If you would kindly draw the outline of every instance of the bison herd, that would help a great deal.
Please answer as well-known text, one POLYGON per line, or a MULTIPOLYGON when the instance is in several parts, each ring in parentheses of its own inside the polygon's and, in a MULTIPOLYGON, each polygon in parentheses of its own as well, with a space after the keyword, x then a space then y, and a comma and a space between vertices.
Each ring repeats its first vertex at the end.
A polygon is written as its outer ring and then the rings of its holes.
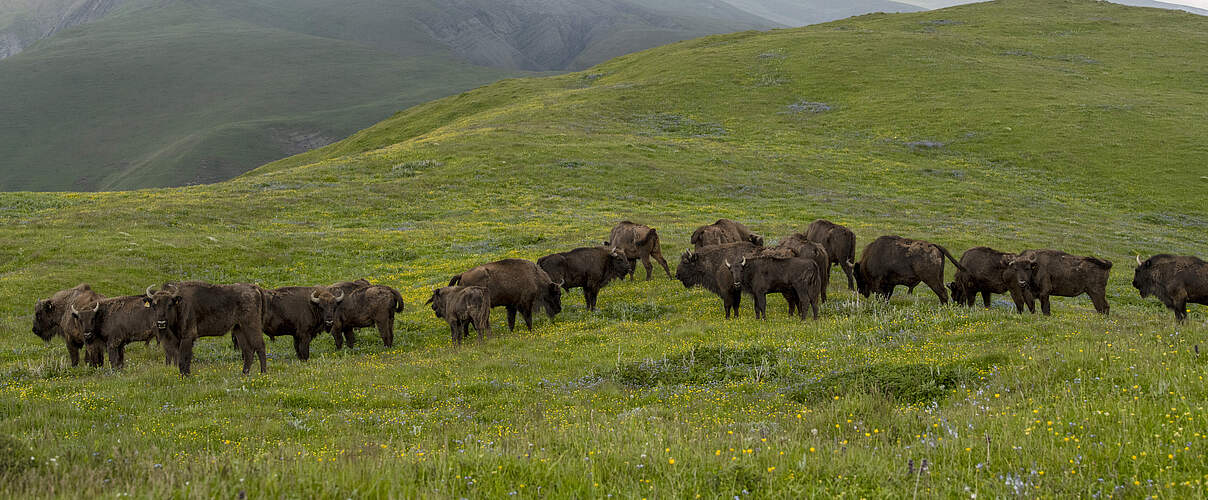
MULTIPOLYGON (((756 318, 767 318, 766 295, 775 292, 785 297, 790 314, 817 319, 820 304, 825 302, 831 267, 838 264, 846 276, 848 287, 869 298, 873 293, 887 301, 899 285, 913 289, 922 282, 946 304, 950 297, 958 304, 972 307, 979 293, 988 309, 992 294, 1009 294, 1018 313, 1034 312, 1037 299, 1044 315, 1050 314, 1050 296, 1089 296, 1098 313, 1109 314, 1105 291, 1112 262, 1045 249, 1008 253, 981 246, 967 250, 958 261, 943 245, 895 236, 881 236, 865 246, 859 261, 855 260, 856 237, 847 227, 824 220, 813 221, 805 233, 790 234, 771 246, 740 222, 722 219, 695 230, 690 239, 693 248, 683 253, 674 277, 687 288, 700 287, 720 296, 726 318, 737 317, 743 294, 753 297, 756 318), (945 258, 957 268, 954 281, 943 284, 945 258)), ((256 284, 214 284, 190 281, 148 287, 142 295, 105 298, 85 283, 36 302, 32 331, 46 342, 56 335, 65 340, 72 365, 79 365, 81 348, 87 364, 101 367, 106 353, 113 368, 122 369, 126 344, 155 339, 162 347, 167 365, 176 365, 183 376, 190 373, 194 342, 200 338, 230 335, 242 355, 244 375, 258 361, 261 373, 267 369, 264 337, 291 336, 298 359, 308 360, 311 341, 325 331, 332 335, 337 349, 356 343, 355 330, 375 326, 387 348, 393 344, 394 314, 403 310, 404 302, 398 290, 361 279, 324 286, 292 286, 266 290, 256 284)), ((624 220, 614 227, 604 244, 544 256, 536 261, 506 259, 477 266, 451 278, 447 286, 434 290, 427 302, 436 316, 449 324, 452 343, 459 345, 473 326, 480 341, 491 335, 490 309, 505 307, 509 329, 514 331, 517 312, 531 332, 533 311, 544 310, 551 320, 561 312, 561 291, 582 287, 588 311, 596 310, 600 290, 613 280, 635 277, 636 262, 641 259, 648 281, 653 273, 652 257, 671 278, 671 272, 662 254, 656 229, 624 220)), ((1143 298, 1153 295, 1174 312, 1178 321, 1186 320, 1186 303, 1208 304, 1208 264, 1196 257, 1161 254, 1137 262, 1133 284, 1143 298)))

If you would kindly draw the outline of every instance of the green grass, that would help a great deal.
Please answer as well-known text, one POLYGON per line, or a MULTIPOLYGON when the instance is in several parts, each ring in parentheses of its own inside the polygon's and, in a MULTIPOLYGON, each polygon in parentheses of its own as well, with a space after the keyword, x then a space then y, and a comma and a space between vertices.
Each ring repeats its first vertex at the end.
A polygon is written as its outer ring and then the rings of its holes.
POLYGON ((3 496, 132 496, 397 497, 789 497, 1204 496, 1208 433, 1204 307, 1196 306, 1183 326, 1155 300, 1142 300, 1129 284, 1134 253, 1208 254, 1204 130, 1208 21, 1190 15, 1092 2, 1006 1, 918 14, 868 16, 804 29, 707 37, 616 59, 584 72, 542 79, 509 80, 410 109, 334 145, 211 186, 109 193, 7 193, 0 196, 0 435, 2 469, 3 496), (662 277, 604 288, 598 313, 585 312, 580 293, 568 294, 556 323, 540 318, 535 332, 504 333, 502 313, 494 314, 497 339, 453 350, 446 327, 421 305, 433 288, 474 264, 507 257, 531 258, 599 241, 620 218, 657 226, 666 256, 679 255, 694 228, 722 216, 742 220, 771 240, 825 217, 851 226, 862 243, 890 233, 932 240, 956 252, 982 243, 1006 250, 1051 247, 1113 259, 1109 317, 1097 316, 1086 298, 1054 300, 1054 317, 1017 316, 1001 297, 991 311, 941 306, 926 289, 883 304, 850 295, 836 278, 820 321, 799 322, 773 297, 768 322, 753 320, 748 299, 741 320, 723 321, 719 299, 662 277), (269 374, 243 377, 227 339, 199 341, 193 376, 182 380, 153 346, 130 346, 126 372, 68 367, 60 342, 44 346, 28 332, 34 299, 85 280, 106 294, 138 293, 148 284, 169 279, 258 282, 266 286, 320 283, 361 276, 399 288, 409 306, 397 319, 395 348, 387 349, 367 330, 355 351, 336 352, 329 337, 316 341, 310 363, 297 362, 287 339, 270 344, 269 374), (800 102, 827 103, 831 111, 789 113, 800 102))

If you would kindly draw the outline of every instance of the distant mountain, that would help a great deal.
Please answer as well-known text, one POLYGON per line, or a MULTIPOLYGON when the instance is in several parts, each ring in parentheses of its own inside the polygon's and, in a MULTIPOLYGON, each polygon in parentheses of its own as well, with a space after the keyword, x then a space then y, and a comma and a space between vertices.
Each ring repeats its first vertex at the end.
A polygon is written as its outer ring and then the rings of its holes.
MULTIPOLYGON (((1145 0, 1112 0, 1112 3, 1134 6, 1149 7, 1188 11, 1200 15, 1208 15, 1208 10, 1203 9, 1183 4, 1145 0)), ((926 9, 935 9, 970 3, 977 3, 966 0, 902 0, 905 2, 926 9)))
POLYGON ((726 0, 729 4, 752 14, 789 26, 803 26, 874 12, 912 12, 926 9, 911 3, 880 0, 816 1, 781 0, 726 0))

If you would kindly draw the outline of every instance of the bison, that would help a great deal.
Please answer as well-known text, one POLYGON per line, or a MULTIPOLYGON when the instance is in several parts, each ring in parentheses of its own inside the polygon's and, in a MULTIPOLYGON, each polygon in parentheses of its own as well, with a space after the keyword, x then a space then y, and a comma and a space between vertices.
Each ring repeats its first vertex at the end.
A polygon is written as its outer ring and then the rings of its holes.
MULTIPOLYGON (((797 256, 813 260, 819 269, 829 271, 831 259, 829 252, 821 243, 809 239, 806 234, 796 233, 779 241, 777 247, 790 250, 797 256)), ((823 272, 819 277, 821 286, 820 299, 824 303, 827 299, 827 288, 829 284, 829 272, 823 272)), ((796 302, 790 302, 790 315, 792 313, 796 302)))
POLYGON ((737 318, 741 301, 741 276, 735 276, 732 267, 725 265, 739 262, 743 256, 759 248, 750 242, 735 242, 705 247, 695 251, 688 250, 683 253, 675 277, 687 288, 700 286, 716 294, 722 299, 726 317, 730 319, 731 311, 737 318))
POLYGON ((451 330, 452 341, 455 345, 460 346, 463 338, 469 335, 469 328, 472 324, 478 334, 480 343, 491 334, 489 321, 490 309, 490 300, 488 288, 480 286, 451 286, 434 290, 432 295, 426 303, 430 304, 436 316, 446 320, 451 330))
POLYGON ((599 290, 614 279, 622 279, 631 272, 630 262, 625 253, 618 248, 596 247, 584 247, 565 252, 548 255, 538 259, 537 264, 549 277, 552 281, 560 283, 564 290, 580 287, 584 289, 586 306, 589 311, 595 311, 599 290))
POLYGON ((959 304, 972 307, 979 293, 981 294, 985 308, 991 308, 991 294, 1002 293, 1010 293, 1018 313, 1022 313, 1025 304, 1034 307, 1030 300, 1026 300, 1028 291, 1019 287, 1013 273, 1009 267, 1010 262, 1016 258, 1015 254, 1000 251, 985 246, 969 249, 961 256, 960 263, 966 270, 958 270, 952 282, 947 285, 952 293, 952 300, 959 304))
POLYGON ((143 296, 135 295, 102 299, 93 306, 78 310, 72 305, 70 311, 70 319, 65 325, 66 329, 81 337, 87 342, 89 349, 108 353, 111 368, 121 370, 124 366, 124 347, 133 342, 148 342, 158 335, 153 311, 144 305, 143 296))
POLYGON ((1158 254, 1142 262, 1141 257, 1137 257, 1138 266, 1134 274, 1133 285, 1139 292, 1142 298, 1152 295, 1157 297, 1165 306, 1174 311, 1177 322, 1184 322, 1187 317, 1186 305, 1188 302, 1208 305, 1208 263, 1194 256, 1177 256, 1166 254, 1158 254))
POLYGON ((1090 297, 1098 313, 1106 315, 1110 310, 1105 291, 1112 263, 1108 261, 1094 257, 1077 256, 1051 249, 1040 249, 1021 252, 1009 265, 1020 288, 1031 296, 1025 297, 1029 307, 1034 312, 1033 297, 1039 298, 1042 312, 1045 316, 1050 315, 1050 296, 1076 297, 1084 293, 1090 297))
MULTIPOLYGON (((78 366, 80 361, 79 350, 87 346, 83 338, 75 338, 66 334, 62 327, 63 321, 69 317, 69 307, 83 308, 88 307, 105 297, 92 290, 89 284, 80 284, 75 287, 59 291, 45 299, 38 300, 35 305, 35 311, 32 332, 44 341, 48 342, 55 336, 59 336, 64 339, 72 366, 78 366)), ((93 366, 98 366, 103 363, 103 351, 86 350, 85 354, 86 362, 93 366)))
MULTIPOLYGON (((830 274, 830 264, 838 264, 846 275, 849 290, 855 290, 853 274, 853 267, 855 260, 856 239, 854 233, 846 227, 823 219, 817 219, 808 226, 805 236, 808 240, 818 243, 824 248, 829 258, 826 268, 826 274, 830 274)), ((825 301, 825 285, 822 300, 825 301)), ((824 281, 829 283, 829 278, 824 281)))
POLYGON ((854 265, 853 271, 859 293, 866 297, 876 292, 888 302, 896 286, 903 285, 912 288, 921 282, 930 287, 939 297, 942 304, 948 303, 948 295, 943 283, 944 275, 944 257, 948 259, 960 270, 966 270, 943 246, 924 241, 905 238, 898 236, 881 236, 866 246, 860 261, 854 265))
POLYGON ((766 320, 766 295, 770 292, 783 292, 788 300, 794 299, 802 320, 806 319, 806 306, 811 307, 814 319, 818 319, 818 307, 820 296, 822 267, 812 258, 796 256, 788 257, 777 255, 773 252, 756 252, 735 263, 725 262, 726 266, 735 270, 735 275, 739 276, 742 290, 753 296, 756 318, 766 320))
POLYGON ((627 221, 622 221, 615 226, 610 233, 609 240, 603 243, 605 247, 620 249, 628 259, 630 267, 629 276, 632 281, 636 272, 636 261, 640 259, 646 271, 646 280, 650 280, 653 268, 649 258, 654 257, 664 270, 667 276, 671 278, 668 264, 662 255, 658 234, 655 229, 648 226, 627 221))
POLYGON ((376 326, 385 347, 392 347, 394 338, 393 330, 395 313, 403 311, 405 305, 400 293, 394 288, 383 285, 374 285, 356 289, 342 298, 335 311, 333 324, 329 327, 338 350, 346 343, 351 349, 356 342, 355 329, 376 326))
POLYGON ((220 336, 232 331, 243 358, 243 374, 248 374, 254 358, 258 358, 261 373, 266 372, 266 354, 263 336, 263 313, 266 307, 266 295, 264 290, 253 284, 216 285, 203 282, 166 283, 159 291, 152 291, 153 286, 148 288, 143 299, 145 306, 153 309, 157 326, 167 358, 177 360, 181 375, 190 375, 194 341, 201 337, 220 336))
POLYGON ((763 237, 750 231, 745 225, 729 219, 720 219, 714 223, 698 228, 691 237, 690 241, 698 250, 707 246, 737 242, 748 242, 757 246, 763 246, 764 242, 763 237))
POLYGON ((547 273, 533 262, 521 259, 505 259, 475 267, 450 279, 449 286, 461 285, 466 286, 483 286, 488 289, 492 308, 502 306, 506 309, 509 329, 514 331, 516 314, 520 312, 529 331, 532 331, 532 312, 539 307, 545 310, 551 321, 561 312, 561 285, 552 281, 547 273))
POLYGON ((309 359, 311 341, 323 331, 331 331, 335 318, 337 308, 348 294, 341 290, 334 292, 325 287, 291 286, 265 291, 266 305, 263 315, 263 332, 273 339, 277 336, 293 336, 294 349, 299 360, 305 361, 309 359))

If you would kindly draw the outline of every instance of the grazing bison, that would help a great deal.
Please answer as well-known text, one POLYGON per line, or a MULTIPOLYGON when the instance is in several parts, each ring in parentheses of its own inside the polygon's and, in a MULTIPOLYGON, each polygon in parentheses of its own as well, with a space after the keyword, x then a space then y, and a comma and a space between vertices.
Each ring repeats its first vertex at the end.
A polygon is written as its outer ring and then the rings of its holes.
POLYGON ((220 336, 232 332, 243 359, 243 374, 249 374, 254 357, 259 359, 260 373, 266 372, 266 355, 263 334, 263 313, 266 307, 266 294, 259 286, 251 284, 216 285, 202 282, 167 283, 158 291, 147 288, 143 303, 154 310, 156 323, 167 357, 177 360, 181 375, 190 375, 194 341, 201 337, 220 336))
POLYGON ((1133 285, 1143 298, 1153 295, 1174 312, 1178 322, 1184 322, 1187 317, 1186 305, 1188 302, 1208 305, 1208 263, 1194 256, 1177 256, 1166 254, 1158 254, 1144 261, 1137 257, 1138 266, 1135 271, 1133 285))
POLYGON ((87 343, 90 350, 107 351, 111 367, 117 371, 124 368, 124 347, 133 342, 148 342, 158 334, 155 324, 155 313, 145 305, 142 296, 125 296, 100 300, 93 306, 78 310, 71 306, 70 318, 64 328, 82 337, 87 343))
POLYGON ((1106 299, 1106 286, 1112 263, 1099 258, 1078 256, 1051 249, 1022 251, 1015 260, 1010 263, 1010 267, 1019 286, 1031 295, 1026 298, 1029 308, 1033 310, 1032 297, 1039 298, 1042 312, 1045 316, 1050 315, 1050 296, 1074 297, 1086 293, 1091 299, 1098 313, 1109 314, 1109 305, 1106 299))
POLYGON ((760 248, 749 242, 734 242, 704 247, 696 251, 684 251, 677 269, 676 278, 687 288, 700 286, 716 294, 722 299, 727 320, 733 311, 734 317, 738 317, 739 308, 741 301, 741 275, 735 276, 733 266, 725 265, 739 262, 747 254, 760 248))
POLYGON ((373 285, 367 287, 359 288, 344 296, 335 311, 333 325, 329 327, 338 350, 346 343, 351 349, 356 342, 355 329, 376 326, 385 347, 393 347, 394 314, 404 310, 404 302, 400 293, 394 288, 383 285, 373 285))
POLYGON ((648 226, 627 221, 622 221, 615 226, 610 233, 609 240, 604 242, 604 246, 621 250, 628 259, 630 267, 629 276, 632 281, 636 271, 636 261, 640 259, 646 271, 646 280, 650 280, 653 268, 649 258, 654 257, 662 267, 669 278, 671 278, 669 267, 661 252, 661 248, 658 235, 655 229, 648 226))
POLYGON ((726 263, 727 267, 735 269, 735 274, 739 276, 742 290, 753 296, 756 318, 766 319, 766 295, 770 292, 783 292, 785 296, 796 300, 796 307, 802 320, 806 320, 806 305, 812 310, 814 320, 818 318, 818 305, 820 300, 821 280, 822 269, 813 258, 801 257, 783 257, 771 252, 757 252, 745 257, 737 263, 726 263))
MULTIPOLYGON (((830 272, 830 264, 838 264, 846 275, 849 290, 855 290, 853 274, 853 267, 855 260, 856 239, 853 232, 846 227, 823 219, 818 219, 811 223, 807 229, 805 237, 811 241, 821 244, 829 257, 829 262, 825 269, 828 276, 830 272)), ((823 301, 825 301, 825 285, 824 287, 823 301)), ((829 282, 829 278, 825 282, 829 282)))
POLYGON ((337 309, 347 294, 342 290, 334 292, 325 287, 294 286, 265 290, 266 304, 263 315, 263 332, 271 338, 278 336, 292 336, 297 358, 304 361, 309 359, 311 341, 323 331, 331 331, 335 318, 337 309))
POLYGON ((560 283, 563 289, 568 291, 573 288, 583 287, 586 305, 588 311, 595 311, 599 290, 614 279, 622 279, 631 272, 630 262, 625 253, 617 248, 595 247, 584 247, 565 252, 548 255, 538 259, 537 264, 549 277, 552 281, 560 283))
MULTIPOLYGON (((820 296, 823 303, 827 300, 827 288, 829 284, 829 265, 832 260, 827 249, 820 243, 809 239, 806 234, 796 233, 781 240, 776 248, 789 249, 797 256, 814 261, 819 269, 827 271, 819 275, 821 290, 820 296)), ((790 314, 792 314, 796 303, 790 301, 790 314)))
POLYGON ((1009 266, 1010 262, 1016 258, 1015 254, 998 251, 985 246, 969 249, 961 256, 960 263, 966 269, 958 270, 953 281, 947 284, 952 293, 952 300, 959 304, 972 307, 979 293, 981 294, 985 308, 991 308, 991 294, 1002 293, 1010 293, 1018 313, 1022 313, 1025 304, 1033 307, 1032 303, 1025 299, 1027 291, 1018 286, 1017 281, 1009 266))
POLYGON ((520 312, 529 331, 532 331, 532 312, 539 307, 545 310, 551 321, 561 312, 561 284, 553 282, 547 273, 533 262, 521 259, 506 259, 478 266, 454 277, 449 281, 449 286, 461 285, 466 286, 483 286, 488 289, 492 307, 506 307, 509 330, 514 331, 516 314, 520 312))
POLYGON ((434 290, 431 297, 426 303, 431 304, 432 309, 437 317, 445 319, 451 328, 452 343, 460 347, 463 338, 469 335, 469 328, 472 324, 478 334, 480 343, 491 334, 489 321, 490 309, 490 298, 487 288, 479 286, 451 286, 434 290))
POLYGON ((944 275, 944 257, 953 262, 959 270, 965 270, 961 264, 942 246, 925 241, 909 239, 898 236, 881 236, 865 247, 860 263, 855 264, 853 271, 859 293, 866 297, 876 293, 888 301, 897 285, 903 285, 912 288, 921 282, 930 287, 939 297, 942 304, 948 303, 948 295, 943 283, 944 275))
POLYGON ((764 243, 763 237, 750 231, 745 225, 729 219, 720 219, 714 223, 698 228, 691 237, 690 241, 698 250, 706 246, 737 242, 748 242, 761 247, 764 243))
MULTIPOLYGON (((36 301, 34 319, 32 329, 33 333, 48 343, 55 335, 64 338, 72 366, 78 366, 80 361, 79 350, 87 345, 83 338, 75 338, 64 333, 62 326, 63 321, 69 317, 69 307, 74 305, 77 309, 91 306, 104 297, 92 290, 89 284, 81 284, 72 288, 58 291, 46 299, 36 301)), ((85 354, 86 362, 93 366, 100 366, 103 362, 103 351, 87 350, 85 354)))

